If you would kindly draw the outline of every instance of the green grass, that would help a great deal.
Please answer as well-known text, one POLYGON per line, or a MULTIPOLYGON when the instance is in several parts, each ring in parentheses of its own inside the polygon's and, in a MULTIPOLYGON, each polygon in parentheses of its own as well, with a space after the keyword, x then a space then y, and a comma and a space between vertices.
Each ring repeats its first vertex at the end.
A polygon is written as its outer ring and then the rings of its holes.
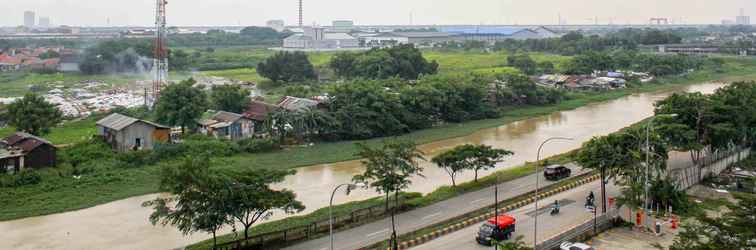
MULTIPOLYGON (((50 134, 45 135, 44 138, 57 145, 62 145, 75 143, 84 141, 90 138, 96 133, 95 126, 97 119, 94 117, 90 117, 82 120, 72 121, 66 121, 58 127, 51 129, 50 134)), ((0 138, 2 138, 12 134, 15 132, 15 128, 11 127, 7 127, 3 128, 0 128, 0 138)))

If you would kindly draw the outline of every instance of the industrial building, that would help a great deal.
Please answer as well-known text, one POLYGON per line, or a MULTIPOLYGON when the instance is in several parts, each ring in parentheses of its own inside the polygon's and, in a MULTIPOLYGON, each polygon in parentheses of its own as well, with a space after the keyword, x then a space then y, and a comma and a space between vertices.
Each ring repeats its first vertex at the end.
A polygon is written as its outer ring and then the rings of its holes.
POLYGON ((365 35, 360 35, 360 39, 364 41, 365 46, 372 47, 384 47, 399 44, 432 45, 436 43, 456 41, 460 42, 469 41, 481 41, 493 43, 493 42, 511 39, 519 40, 532 39, 556 38, 561 36, 560 34, 543 26, 534 28, 489 27, 461 26, 456 27, 445 27, 439 28, 440 32, 387 32, 374 35, 369 34, 365 35))
POLYGON ((355 28, 354 23, 353 21, 349 20, 336 20, 332 22, 332 26, 331 30, 334 32, 342 32, 346 33, 350 32, 355 28))
POLYGON ((456 39, 450 33, 442 32, 388 32, 375 35, 361 37, 367 47, 386 47, 401 44, 430 45, 437 43, 450 41, 454 41, 456 39))
POLYGON ((358 39, 346 33, 326 33, 324 28, 316 27, 304 27, 304 33, 291 35, 283 40, 283 48, 288 49, 335 49, 356 48, 360 47, 360 43, 358 39))

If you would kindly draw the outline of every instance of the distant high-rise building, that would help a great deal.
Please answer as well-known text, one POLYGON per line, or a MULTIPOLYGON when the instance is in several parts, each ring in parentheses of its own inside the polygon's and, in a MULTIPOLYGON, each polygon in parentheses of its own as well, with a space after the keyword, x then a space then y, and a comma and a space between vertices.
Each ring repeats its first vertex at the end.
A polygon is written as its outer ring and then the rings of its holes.
POLYGON ((736 24, 739 25, 750 25, 750 16, 746 16, 745 13, 744 9, 741 9, 740 11, 740 15, 736 17, 736 24))
POLYGON ((51 26, 51 22, 49 17, 40 17, 39 20, 39 25, 40 27, 49 28, 51 26))
POLYGON ((36 24, 36 19, 35 12, 31 11, 25 11, 24 14, 24 26, 29 27, 34 27, 36 24))
POLYGON ((732 20, 728 19, 724 19, 723 21, 722 19, 722 25, 733 25, 735 22, 732 20))
POLYGON ((270 20, 266 22, 266 26, 280 32, 284 30, 285 28, 285 22, 282 20, 270 20))

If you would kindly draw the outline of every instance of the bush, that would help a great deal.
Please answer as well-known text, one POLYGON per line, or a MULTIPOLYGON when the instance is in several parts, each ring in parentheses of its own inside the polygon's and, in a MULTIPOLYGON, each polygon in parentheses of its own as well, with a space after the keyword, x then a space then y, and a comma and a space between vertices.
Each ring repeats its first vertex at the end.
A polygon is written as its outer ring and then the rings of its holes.
POLYGON ((24 170, 18 173, 11 175, 2 176, 0 179, 0 187, 18 187, 37 184, 41 182, 42 178, 36 171, 30 169, 28 170, 24 170))
POLYGON ((115 158, 115 154, 108 144, 99 138, 95 138, 81 143, 74 144, 73 146, 67 147, 61 150, 61 161, 75 167, 90 162, 101 162, 115 158))
POLYGON ((143 150, 138 151, 134 151, 118 154, 116 158, 118 162, 118 167, 133 168, 144 166, 154 162, 155 154, 151 151, 143 150))
POLYGON ((255 153, 268 152, 273 151, 279 149, 279 146, 274 139, 258 139, 250 138, 248 139, 241 140, 237 142, 238 148, 241 151, 249 153, 255 153))

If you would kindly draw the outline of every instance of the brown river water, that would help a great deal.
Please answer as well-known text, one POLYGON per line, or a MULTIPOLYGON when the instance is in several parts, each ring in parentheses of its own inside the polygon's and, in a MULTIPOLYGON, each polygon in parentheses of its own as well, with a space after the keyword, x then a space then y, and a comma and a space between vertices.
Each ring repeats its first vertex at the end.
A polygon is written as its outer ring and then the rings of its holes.
MULTIPOLYGON (((158 194, 152 194, 117 201, 78 211, 0 222, 0 249, 174 249, 212 237, 202 233, 185 236, 171 227, 152 226, 148 221, 150 210, 141 207, 141 203, 154 198, 158 194)), ((444 151, 465 143, 484 144, 515 151, 515 155, 500 164, 498 169, 504 169, 523 164, 527 161, 535 161, 538 145, 547 138, 557 136, 574 138, 574 141, 554 141, 543 148, 542 157, 546 157, 578 148, 582 143, 595 136, 606 135, 653 115, 653 103, 673 93, 681 91, 711 93, 724 84, 706 83, 688 86, 681 86, 674 90, 633 95, 610 101, 588 105, 576 109, 520 121, 493 128, 481 130, 468 136, 439 141, 419 146, 428 159, 444 151)), ((338 184, 350 182, 352 176, 361 173, 364 169, 357 160, 299 168, 296 174, 288 177, 275 187, 293 190, 307 207, 306 213, 328 206, 331 190, 338 184)), ((448 175, 428 162, 422 162, 425 178, 415 178, 409 191, 427 193, 441 186, 451 184, 448 175)), ((334 199, 337 204, 374 197, 379 194, 366 190, 359 190, 346 197, 342 192, 334 199)), ((473 180, 473 172, 466 172, 457 177, 457 183, 473 180)), ((270 220, 282 219, 286 216, 277 212, 270 220)), ((481 172, 482 177, 491 172, 481 172)), ((228 227, 225 232, 232 230, 228 227)))

